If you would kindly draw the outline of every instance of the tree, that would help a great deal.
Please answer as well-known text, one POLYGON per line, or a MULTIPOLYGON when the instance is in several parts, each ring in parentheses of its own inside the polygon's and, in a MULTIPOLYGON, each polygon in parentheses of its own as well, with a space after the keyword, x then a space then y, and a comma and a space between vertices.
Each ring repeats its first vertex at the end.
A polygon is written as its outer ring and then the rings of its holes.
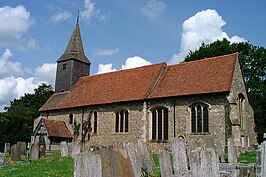
POLYGON ((199 49, 194 52, 190 51, 188 56, 185 58, 184 62, 202 59, 212 57, 233 53, 238 52, 239 54, 239 59, 242 70, 245 83, 250 103, 254 110, 255 122, 256 126, 256 130, 258 134, 258 141, 261 142, 263 137, 263 135, 266 131, 266 117, 265 119, 266 111, 266 50, 264 47, 254 46, 248 42, 232 43, 226 39, 224 39, 221 41, 218 40, 210 44, 204 44, 203 42, 199 49))
POLYGON ((0 117, 1 139, 0 140, 1 145, 6 142, 13 144, 18 141, 22 141, 29 142, 30 140, 33 129, 33 125, 34 121, 39 115, 38 109, 41 107, 54 92, 53 91, 51 85, 47 85, 43 83, 39 87, 35 89, 33 94, 26 93, 25 95, 20 97, 19 99, 15 99, 10 102, 10 106, 5 107, 5 112, 1 113, 0 117))

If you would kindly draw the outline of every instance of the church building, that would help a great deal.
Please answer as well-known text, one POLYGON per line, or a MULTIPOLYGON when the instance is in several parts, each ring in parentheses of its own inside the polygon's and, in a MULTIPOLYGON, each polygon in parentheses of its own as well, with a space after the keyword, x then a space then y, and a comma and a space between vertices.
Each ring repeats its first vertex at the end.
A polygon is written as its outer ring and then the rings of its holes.
POLYGON ((61 141, 80 141, 89 131, 90 139, 86 143, 91 146, 108 147, 121 147, 124 142, 136 142, 141 140, 147 143, 150 150, 157 151, 161 148, 167 148, 174 137, 183 136, 188 144, 196 144, 199 139, 212 138, 226 148, 228 138, 233 138, 234 144, 240 148, 245 149, 251 148, 257 144, 256 137, 253 110, 249 103, 239 62, 237 53, 167 66, 166 62, 136 68, 95 75, 90 75, 90 62, 84 51, 78 21, 65 51, 57 61, 57 67, 55 85, 55 92, 40 109, 40 117, 35 120, 32 141, 39 144, 44 144, 47 149, 55 149, 61 141))

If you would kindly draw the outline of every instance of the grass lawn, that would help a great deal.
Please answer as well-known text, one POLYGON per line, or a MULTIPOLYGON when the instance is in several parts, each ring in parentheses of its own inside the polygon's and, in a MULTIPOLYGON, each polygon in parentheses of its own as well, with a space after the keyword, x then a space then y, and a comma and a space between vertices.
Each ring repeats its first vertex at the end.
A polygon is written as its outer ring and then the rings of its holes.
POLYGON ((73 159, 70 157, 63 157, 65 158, 60 157, 60 152, 54 152, 52 153, 47 153, 47 156, 43 159, 36 160, 31 162, 30 163, 28 159, 29 158, 23 157, 21 162, 19 162, 13 165, 10 165, 10 157, 7 157, 7 160, 6 160, 8 164, 6 166, 0 167, 0 176, 11 177, 72 177, 73 175, 74 168, 73 163, 73 159))
MULTIPOLYGON (((44 159, 40 159, 30 162, 29 161, 27 157, 23 157, 21 162, 17 162, 17 163, 12 165, 10 164, 11 160, 9 155, 6 160, 7 164, 6 166, 0 167, 0 177, 72 177, 73 175, 74 170, 73 159, 70 157, 64 157, 64 158, 60 156, 60 152, 48 152, 45 158, 44 159)), ((239 164, 240 163, 255 163, 256 161, 256 151, 252 151, 248 153, 240 155, 238 159, 239 164)), ((154 173, 153 175, 147 175, 150 177, 159 177, 160 175, 159 161, 159 157, 157 154, 153 154, 152 156, 155 164, 154 173)))

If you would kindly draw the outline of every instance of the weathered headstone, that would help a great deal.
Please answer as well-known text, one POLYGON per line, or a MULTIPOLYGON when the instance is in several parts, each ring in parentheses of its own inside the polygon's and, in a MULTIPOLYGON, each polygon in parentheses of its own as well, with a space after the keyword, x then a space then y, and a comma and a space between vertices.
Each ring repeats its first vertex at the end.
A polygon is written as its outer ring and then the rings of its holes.
POLYGON ((71 144, 73 145, 71 147, 69 146, 71 149, 69 149, 70 155, 73 157, 81 152, 81 146, 79 142, 75 142, 71 144))
POLYGON ((196 147, 195 149, 191 151, 191 153, 189 157, 190 167, 190 171, 191 169, 192 175, 193 177, 198 175, 198 177, 202 177, 199 174, 203 173, 201 171, 201 157, 200 157, 201 155, 202 147, 196 147))
POLYGON ((140 139, 137 144, 137 148, 139 149, 140 157, 142 161, 142 167, 145 171, 146 170, 148 171, 146 172, 153 173, 154 164, 153 160, 151 156, 151 153, 149 152, 147 144, 143 142, 140 139))
POLYGON ((131 163, 130 159, 129 158, 125 149, 116 149, 114 150, 109 148, 105 148, 100 150, 97 152, 97 151, 95 152, 101 156, 102 170, 102 176, 115 177, 120 177, 118 176, 124 177, 122 176, 131 177, 135 177, 131 163))
POLYGON ((218 156, 220 160, 220 162, 223 162, 221 163, 225 162, 224 156, 224 152, 221 144, 219 140, 215 142, 215 150, 218 155, 218 156))
POLYGON ((69 155, 68 146, 66 142, 64 141, 63 140, 60 144, 61 152, 61 156, 64 157, 69 155))
POLYGON ((17 142, 17 146, 21 151, 21 155, 26 155, 26 142, 17 142))
POLYGON ((0 153, 0 166, 1 166, 5 165, 5 153, 0 153))
POLYGON ((232 163, 236 163, 237 161, 236 151, 233 140, 232 138, 228 138, 228 162, 232 163))
POLYGON ((188 171, 188 164, 186 148, 186 143, 184 139, 185 138, 179 137, 177 138, 175 138, 172 143, 172 156, 174 164, 174 175, 183 175, 187 173, 188 171))
POLYGON ((21 149, 16 145, 18 144, 14 144, 13 146, 12 144, 11 151, 11 160, 14 161, 21 161, 21 149))
POLYGON ((10 143, 5 143, 4 150, 4 154, 10 154, 10 143))
POLYGON ((89 153, 81 153, 77 155, 76 155, 74 159, 74 177, 102 177, 102 166, 101 159, 100 155, 89 153))
POLYGON ((142 160, 140 156, 140 151, 137 146, 137 145, 132 143, 128 143, 126 146, 126 149, 128 153, 129 158, 131 162, 131 163, 135 176, 141 176, 141 168, 143 167, 142 164, 142 160))
POLYGON ((159 161, 161 176, 164 177, 171 177, 172 175, 172 167, 170 159, 170 156, 168 152, 164 150, 162 150, 159 155, 159 161))
POLYGON ((30 160, 35 160, 39 158, 39 146, 36 144, 32 144, 30 148, 30 160))
POLYGON ((219 161, 217 156, 213 148, 206 148, 208 149, 203 149, 201 152, 201 172, 203 172, 202 176, 215 177, 219 177, 219 161))

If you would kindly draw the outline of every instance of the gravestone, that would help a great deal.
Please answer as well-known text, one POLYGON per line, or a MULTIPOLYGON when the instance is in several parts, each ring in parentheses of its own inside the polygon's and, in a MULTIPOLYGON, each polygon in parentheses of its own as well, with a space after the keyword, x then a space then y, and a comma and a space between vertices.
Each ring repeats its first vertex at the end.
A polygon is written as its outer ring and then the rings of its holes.
POLYGON ((102 176, 115 177, 124 177, 122 176, 131 177, 135 177, 131 163, 131 162, 127 153, 125 149, 115 149, 105 148, 95 152, 100 155, 101 159, 102 167, 102 176))
POLYGON ((11 146, 11 160, 14 161, 21 161, 21 149, 16 145, 18 144, 15 144, 11 146))
POLYGON ((60 144, 61 152, 61 156, 64 157, 69 155, 68 146, 66 142, 64 141, 63 140, 60 144))
POLYGON ((202 147, 196 147, 195 149, 191 151, 191 153, 189 157, 190 167, 190 171, 191 169, 192 175, 193 177, 196 176, 201 173, 201 157, 200 157, 201 155, 202 147))
POLYGON ((220 162, 223 162, 221 163, 225 162, 224 156, 224 152, 221 144, 219 140, 215 142, 215 150, 218 155, 220 162))
POLYGON ((151 156, 151 153, 149 152, 147 144, 143 142, 140 139, 137 144, 137 148, 139 149, 141 161, 142 161, 142 167, 140 168, 144 168, 143 169, 148 171, 146 172, 153 173, 154 164, 153 160, 151 156))
POLYGON ((76 155, 74 159, 74 177, 102 177, 102 166, 101 159, 100 155, 95 154, 91 153, 81 153, 77 155, 76 155))
POLYGON ((21 151, 21 155, 26 155, 26 142, 17 142, 17 146, 21 151))
POLYGON ((5 143, 4 150, 4 154, 7 154, 5 155, 10 154, 10 143, 5 143))
POLYGON ((1 166, 5 165, 5 153, 0 153, 0 166, 1 166))
POLYGON ((70 148, 72 149, 69 149, 70 155, 73 157, 81 152, 81 144, 78 142, 73 142, 75 143, 71 143, 71 147, 70 148))
POLYGON ((170 156, 168 152, 163 149, 163 151, 162 149, 159 155, 159 161, 161 176, 164 177, 172 177, 172 167, 170 159, 170 156))
POLYGON ((143 167, 142 164, 142 160, 140 156, 140 151, 136 144, 132 143, 128 143, 126 146, 126 148, 129 158, 131 162, 131 163, 135 176, 141 176, 141 168, 143 167))
POLYGON ((186 143, 184 139, 185 138, 179 137, 174 139, 173 138, 172 145, 172 155, 174 166, 174 175, 183 175, 187 173, 188 171, 188 164, 186 148, 186 143))
POLYGON ((202 175, 207 177, 218 177, 220 176, 219 171, 219 161, 214 149, 212 148, 206 148, 208 149, 203 149, 201 152, 201 172, 203 172, 203 174, 202 175))
POLYGON ((196 144, 196 147, 201 147, 205 148, 206 146, 206 140, 201 138, 200 137, 196 144))
POLYGON ((31 145, 30 150, 30 158, 28 159, 32 160, 35 160, 39 158, 39 146, 38 145, 34 143, 34 144, 31 145))
POLYGON ((228 138, 228 162, 231 163, 236 163, 237 161, 236 151, 233 140, 232 138, 228 138))

